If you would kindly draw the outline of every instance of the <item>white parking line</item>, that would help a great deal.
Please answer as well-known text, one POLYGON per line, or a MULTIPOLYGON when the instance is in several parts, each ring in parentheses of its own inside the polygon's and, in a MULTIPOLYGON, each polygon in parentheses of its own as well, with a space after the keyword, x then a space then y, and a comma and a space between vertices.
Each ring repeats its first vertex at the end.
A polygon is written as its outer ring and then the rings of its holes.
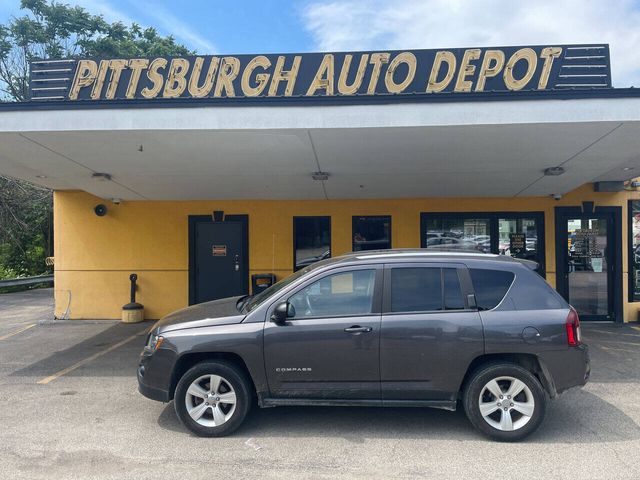
POLYGON ((621 352, 632 353, 638 353, 638 350, 632 350, 620 348, 613 348, 601 346, 599 346, 597 347, 607 351, 621 352))
POLYGON ((28 330, 36 326, 38 324, 30 324, 23 328, 11 333, 5 335, 0 337, 0 341, 2 341, 12 337, 28 330))
POLYGON ((146 329, 121 341, 84 359, 70 366, 38 381, 37 384, 45 385, 64 375, 65 375, 90 362, 128 343, 138 337, 145 334, 147 331, 146 329))

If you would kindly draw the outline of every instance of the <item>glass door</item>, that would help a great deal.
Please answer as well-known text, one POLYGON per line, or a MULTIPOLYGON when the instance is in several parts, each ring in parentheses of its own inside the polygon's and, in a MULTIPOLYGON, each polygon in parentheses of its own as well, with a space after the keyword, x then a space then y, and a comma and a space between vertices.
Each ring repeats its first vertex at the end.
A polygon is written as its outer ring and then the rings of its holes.
POLYGON ((612 292, 612 249, 608 247, 613 244, 611 238, 612 232, 611 217, 590 215, 570 217, 566 219, 566 258, 564 275, 566 282, 565 287, 569 303, 577 310, 582 319, 589 320, 611 320, 613 311, 612 292))

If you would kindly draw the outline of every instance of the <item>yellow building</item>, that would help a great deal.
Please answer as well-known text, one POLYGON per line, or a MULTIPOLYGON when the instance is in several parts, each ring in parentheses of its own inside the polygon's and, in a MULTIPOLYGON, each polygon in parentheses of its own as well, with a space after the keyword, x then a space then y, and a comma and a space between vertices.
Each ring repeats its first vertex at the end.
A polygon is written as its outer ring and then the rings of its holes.
POLYGON ((578 309, 583 320, 636 321, 640 297, 640 279, 636 274, 636 247, 640 241, 640 196, 631 178, 640 175, 640 95, 632 89, 611 89, 606 45, 554 46, 495 49, 221 57, 38 62, 32 64, 32 101, 18 104, 0 104, 0 172, 54 188, 55 313, 58 318, 89 319, 120 318, 121 306, 129 301, 129 274, 138 274, 138 301, 144 305, 146 318, 157 318, 189 304, 252 292, 252 280, 269 282, 269 273, 280 279, 314 260, 355 250, 394 248, 420 248, 505 254, 537 261, 540 273, 578 309))

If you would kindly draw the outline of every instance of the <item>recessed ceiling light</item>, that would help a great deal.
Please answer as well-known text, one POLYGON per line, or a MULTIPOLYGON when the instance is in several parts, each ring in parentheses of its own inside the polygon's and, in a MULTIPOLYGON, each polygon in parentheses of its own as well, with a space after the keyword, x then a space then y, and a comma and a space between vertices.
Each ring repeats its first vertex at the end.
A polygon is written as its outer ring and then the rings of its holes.
POLYGON ((95 172, 92 174, 92 178, 99 181, 107 181, 112 179, 111 175, 107 173, 103 173, 95 172))
POLYGON ((625 167, 621 169, 624 171, 629 171, 634 169, 634 167, 625 167))
POLYGON ((312 173, 312 178, 315 180, 320 181, 324 181, 328 179, 329 175, 327 172, 317 171, 319 172, 316 172, 312 173))
POLYGON ((557 167, 550 167, 545 169, 544 171, 544 175, 547 176, 557 176, 561 175, 565 173, 565 169, 563 167, 559 166, 557 167))
POLYGON ((36 178, 40 179, 44 179, 49 178, 45 175, 36 175, 36 178))

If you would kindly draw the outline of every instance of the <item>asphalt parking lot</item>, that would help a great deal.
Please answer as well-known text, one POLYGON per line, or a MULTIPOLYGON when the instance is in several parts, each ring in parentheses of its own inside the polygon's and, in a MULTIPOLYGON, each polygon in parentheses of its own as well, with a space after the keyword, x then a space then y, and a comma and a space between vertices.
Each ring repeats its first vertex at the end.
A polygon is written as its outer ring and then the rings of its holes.
POLYGON ((193 436, 180 426, 171 404, 165 405, 145 399, 137 391, 135 368, 149 323, 129 325, 108 321, 52 321, 52 291, 48 289, 0 296, 0 477, 8 479, 98 478, 102 479, 217 478, 490 478, 529 479, 533 478, 640 479, 640 326, 584 325, 584 340, 592 346, 592 381, 583 389, 569 391, 551 404, 545 422, 534 435, 520 444, 500 444, 481 438, 468 423, 463 413, 423 409, 325 408, 296 407, 254 410, 247 422, 233 436, 209 440, 193 436))

